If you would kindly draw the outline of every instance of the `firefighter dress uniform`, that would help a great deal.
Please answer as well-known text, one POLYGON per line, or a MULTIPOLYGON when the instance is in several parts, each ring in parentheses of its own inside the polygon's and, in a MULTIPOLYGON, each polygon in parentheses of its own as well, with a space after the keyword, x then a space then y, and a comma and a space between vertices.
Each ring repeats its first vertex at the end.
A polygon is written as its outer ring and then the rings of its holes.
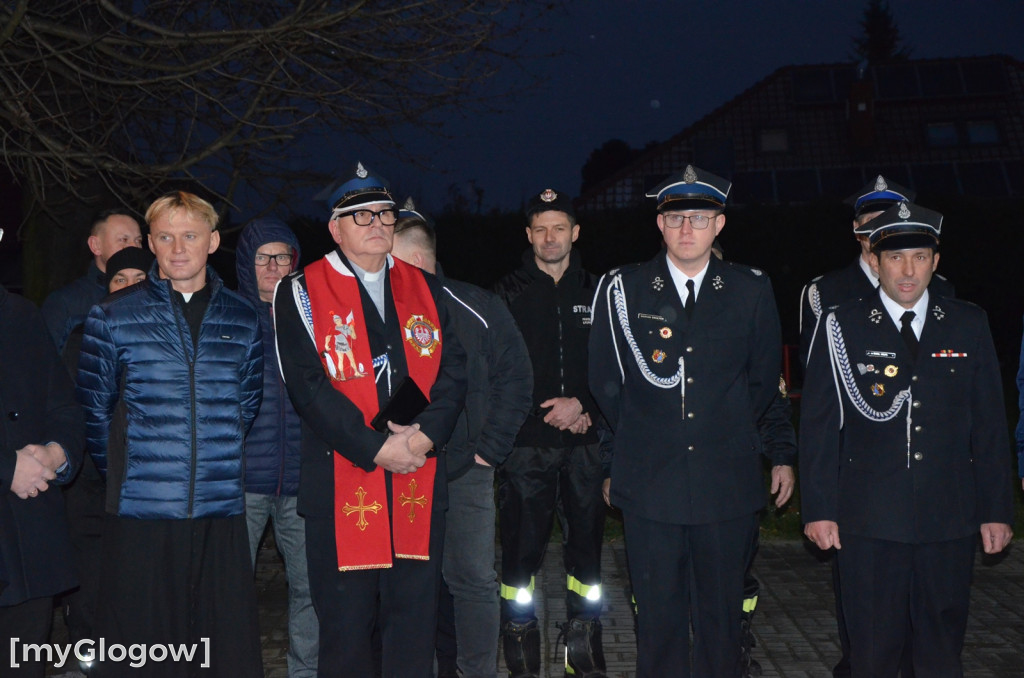
MULTIPOLYGON (((744 575, 758 531, 757 514, 766 503, 759 424, 779 398, 780 326, 771 284, 762 271, 710 257, 698 284, 687 295, 693 309, 686 311, 665 250, 647 262, 610 271, 602 280, 594 301, 594 319, 590 337, 590 387, 612 430, 611 503, 623 511, 632 585, 638 608, 638 676, 692 675, 688 638, 691 620, 695 634, 692 676, 735 676, 739 672, 744 575)), ((687 171, 659 191, 659 203, 679 197, 679 209, 722 209, 729 182, 691 166, 687 171)))
MULTIPOLYGON (((801 415, 800 448, 802 507, 804 522, 831 521, 837 523, 842 547, 837 553, 853 676, 896 675, 905 644, 909 641, 916 675, 961 676, 960 656, 966 627, 971 573, 981 524, 1012 522, 1010 458, 999 368, 985 313, 975 305, 925 291, 912 310, 913 318, 880 288, 874 295, 842 306, 821 318, 810 354, 801 415)), ((942 215, 903 202, 882 214, 871 237, 872 248, 901 249, 937 246, 942 215)))

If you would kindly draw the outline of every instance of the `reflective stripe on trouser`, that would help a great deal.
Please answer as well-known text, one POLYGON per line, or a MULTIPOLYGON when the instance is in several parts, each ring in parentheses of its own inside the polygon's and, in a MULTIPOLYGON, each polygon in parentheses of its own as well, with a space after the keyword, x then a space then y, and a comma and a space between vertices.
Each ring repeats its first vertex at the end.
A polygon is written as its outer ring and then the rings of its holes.
POLYGON ((531 602, 535 588, 535 578, 531 576, 528 585, 521 587, 515 587, 502 583, 500 589, 500 595, 502 599, 524 605, 531 602))
POLYGON ((742 617, 748 621, 756 608, 760 586, 759 581, 753 576, 752 569, 759 547, 759 530, 754 533, 749 551, 744 578, 744 583, 742 617))
MULTIPOLYGON (((606 510, 601 493, 603 475, 597 443, 566 448, 516 447, 508 459, 498 470, 499 525, 502 549, 502 590, 526 588, 540 567, 556 513, 562 526, 564 565, 567 573, 581 582, 593 585, 600 582, 600 554, 606 510)), ((516 598, 502 593, 502 618, 524 620, 535 618, 532 602, 527 606, 511 604, 516 598)), ((576 610, 594 616, 585 599, 572 592, 567 592, 570 617, 576 610)))
POLYGON ((591 620, 596 619, 600 616, 603 603, 603 592, 599 581, 592 584, 585 584, 571 574, 567 578, 567 615, 570 619, 575 618, 591 620))

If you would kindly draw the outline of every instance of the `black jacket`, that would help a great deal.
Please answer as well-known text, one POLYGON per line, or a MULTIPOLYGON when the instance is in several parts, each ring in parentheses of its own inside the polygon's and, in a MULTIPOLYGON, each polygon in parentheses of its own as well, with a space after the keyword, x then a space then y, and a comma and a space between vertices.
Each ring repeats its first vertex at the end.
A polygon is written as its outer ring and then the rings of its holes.
POLYGON ((532 399, 533 375, 526 345, 508 309, 499 297, 474 285, 444 277, 439 267, 438 274, 446 294, 440 298, 447 307, 460 343, 467 353, 467 384, 466 403, 446 448, 448 479, 453 480, 465 474, 474 464, 474 455, 478 455, 494 467, 501 465, 512 450, 513 442, 531 407, 532 399))
MULTIPOLYGON (((291 400, 302 420, 301 463, 298 509, 299 515, 321 517, 332 515, 334 508, 334 451, 368 472, 376 469, 375 458, 387 436, 367 426, 362 410, 331 384, 296 299, 298 289, 306 290, 305 272, 299 270, 283 279, 275 291, 274 314, 282 374, 291 400)), ((433 275, 423 273, 437 305, 442 342, 441 361, 436 379, 429 393, 430 404, 414 420, 439 450, 448 441, 465 399, 465 354, 455 335, 447 305, 440 303, 441 285, 433 275)), ((386 321, 382 321, 365 288, 359 286, 368 342, 373 356, 390 355, 391 379, 395 387, 409 372, 402 346, 403 330, 393 299, 389 271, 385 284, 385 303, 386 321)), ((338 248, 327 256, 341 275, 353 275, 343 255, 338 248)), ((446 483, 434 482, 434 508, 438 511, 447 507, 446 483)), ((388 402, 387 379, 383 374, 377 382, 378 404, 383 407, 388 402)), ((444 454, 438 456, 437 468, 438 478, 445 477, 444 454)), ((387 268, 397 264, 389 255, 387 268)))
POLYGON ((515 441, 516 446, 565 447, 598 442, 596 426, 581 435, 559 430, 542 421, 548 410, 540 408, 540 403, 554 397, 575 397, 582 403, 584 412, 590 413, 592 419, 598 416, 596 405, 590 394, 587 382, 588 345, 591 306, 596 286, 596 277, 583 269, 577 251, 570 251, 570 265, 558 283, 538 268, 531 248, 524 253, 522 267, 498 281, 494 291, 506 302, 522 334, 529 352, 534 379, 532 408, 515 441))
POLYGON ((805 523, 821 520, 837 521, 839 533, 912 544, 958 539, 975 533, 983 523, 1013 523, 1011 460, 999 368, 985 312, 971 303, 930 295, 916 361, 911 358, 897 325, 893 322, 877 294, 845 305, 823 318, 813 344, 801 403, 800 464, 802 516, 805 523), (894 400, 908 388, 911 396, 899 406, 894 400), (828 317, 835 317, 839 332, 833 332, 828 317))
POLYGON ((62 350, 69 334, 77 326, 83 324, 90 309, 104 299, 108 294, 106 274, 100 271, 93 260, 84 275, 51 293, 44 301, 41 308, 44 321, 58 351, 62 350))
MULTIPOLYGON (((849 265, 819 276, 806 285, 801 292, 799 357, 802 366, 806 366, 811 345, 817 323, 820 317, 834 310, 842 303, 873 296, 878 285, 868 279, 860 265, 860 256, 849 265)), ((941 275, 934 274, 929 285, 929 294, 936 296, 955 297, 955 289, 952 283, 941 275)))
POLYGON ((69 482, 80 466, 85 443, 83 416, 76 402, 73 385, 57 354, 38 310, 28 301, 0 287, 0 448, 0 607, 17 604, 31 598, 50 596, 76 586, 76 574, 61 490, 53 486, 69 482), (22 500, 10 490, 16 462, 16 451, 28 444, 44 444, 50 442, 61 443, 70 465, 46 490, 35 497, 22 500))
POLYGON ((792 464, 793 432, 785 417, 787 404, 780 399, 781 332, 771 284, 762 271, 712 258, 698 294, 692 319, 686 317, 663 251, 651 261, 607 273, 595 300, 594 323, 590 339, 590 387, 614 433, 612 444, 611 497, 614 505, 650 520, 686 525, 719 522, 760 510, 766 501, 761 454, 772 455, 774 464, 792 464), (609 288, 613 285, 622 291, 621 297, 609 288))

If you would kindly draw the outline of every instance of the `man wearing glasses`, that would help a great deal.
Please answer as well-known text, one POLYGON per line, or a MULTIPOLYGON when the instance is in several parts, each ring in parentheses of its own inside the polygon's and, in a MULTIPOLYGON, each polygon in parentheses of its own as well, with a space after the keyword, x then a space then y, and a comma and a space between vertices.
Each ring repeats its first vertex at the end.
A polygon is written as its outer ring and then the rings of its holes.
POLYGON ((623 510, 631 579, 638 610, 638 676, 739 676, 741 648, 740 614, 744 593, 744 576, 759 526, 757 514, 766 504, 761 455, 772 456, 772 490, 779 505, 788 500, 793 490, 792 427, 788 431, 789 443, 759 433, 759 426, 778 398, 781 351, 780 325, 770 282, 761 271, 711 257, 712 244, 725 225, 724 208, 730 182, 690 165, 648 194, 659 199, 657 222, 666 248, 649 262, 613 270, 603 278, 594 301, 594 319, 590 337, 590 388, 613 432, 609 502, 623 510), (691 622, 694 634, 692 665, 687 636, 691 622))
POLYGON ((236 269, 239 291, 258 311, 264 343, 263 380, 263 403, 245 440, 245 503, 251 560, 255 567, 260 542, 269 520, 273 521, 276 546, 284 558, 288 583, 289 613, 288 678, 312 678, 316 676, 318 625, 309 590, 306 555, 305 524, 296 507, 299 485, 301 422, 287 395, 280 373, 271 307, 276 284, 297 266, 300 253, 299 241, 293 231, 277 218, 252 220, 241 232, 236 250, 236 269))
POLYGON ((447 502, 443 448, 463 407, 465 388, 465 354, 453 335, 445 307, 437 302, 443 290, 435 278, 390 256, 398 213, 386 183, 359 164, 353 175, 325 194, 332 211, 327 225, 338 248, 285 279, 276 287, 274 312, 282 372, 291 400, 302 421, 301 466, 297 511, 305 517, 310 590, 319 621, 319 676, 429 675, 432 669, 445 511, 447 502), (352 328, 344 337, 355 363, 337 361, 337 318, 352 328), (405 396, 416 386, 430 402, 423 407, 409 407, 405 396), (407 425, 389 419, 384 432, 370 423, 388 405, 388 411, 407 425), (379 629, 381 666, 376 665, 372 630, 379 629))

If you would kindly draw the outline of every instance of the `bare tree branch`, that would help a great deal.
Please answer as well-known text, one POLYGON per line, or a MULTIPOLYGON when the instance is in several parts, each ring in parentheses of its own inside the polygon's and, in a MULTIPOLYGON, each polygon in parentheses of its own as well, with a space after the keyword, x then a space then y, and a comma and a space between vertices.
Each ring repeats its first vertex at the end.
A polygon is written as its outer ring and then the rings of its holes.
POLYGON ((287 145, 306 132, 339 129, 387 146, 393 126, 408 124, 431 126, 435 112, 464 103, 477 86, 516 56, 500 48, 551 5, 497 0, 252 0, 243 3, 226 0, 149 0, 56 0, 34 3, 23 0, 0 7, 0 156, 32 200, 44 210, 50 188, 87 203, 98 184, 126 205, 139 206, 169 185, 189 177, 229 207, 243 186, 273 185, 263 194, 278 194, 287 145))

